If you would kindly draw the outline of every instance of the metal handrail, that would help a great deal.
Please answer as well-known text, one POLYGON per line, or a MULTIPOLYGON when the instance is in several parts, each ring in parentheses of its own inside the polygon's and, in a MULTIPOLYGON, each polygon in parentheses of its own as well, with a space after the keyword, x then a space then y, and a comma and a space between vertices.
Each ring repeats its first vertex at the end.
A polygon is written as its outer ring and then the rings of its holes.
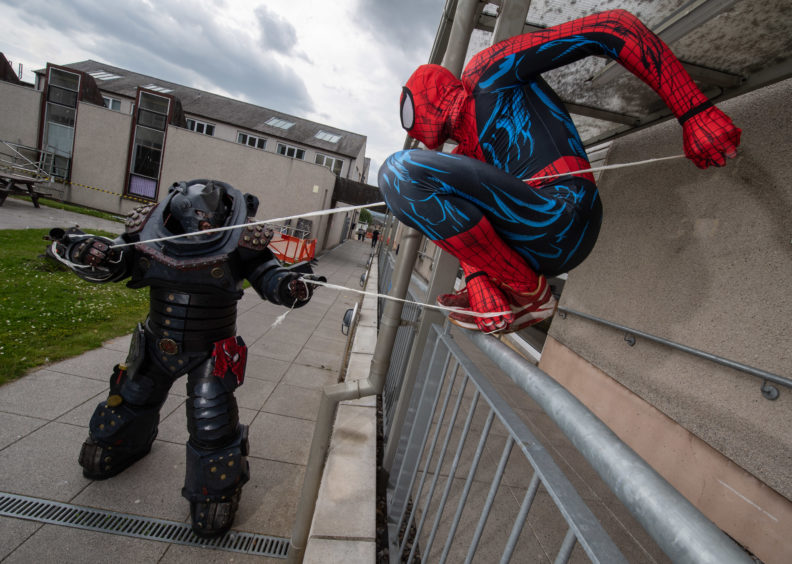
POLYGON ((749 563, 753 560, 745 552, 662 477, 575 397, 545 372, 528 362, 515 351, 491 336, 479 332, 467 331, 469 339, 530 396, 557 425, 671 560, 676 563, 707 563, 712 564, 749 563))
POLYGON ((779 395, 778 388, 767 383, 769 381, 792 389, 792 379, 781 376, 697 349, 660 337, 653 335, 606 320, 597 317, 592 315, 563 307, 559 307, 558 311, 563 319, 567 313, 625 332, 625 340, 631 346, 635 344, 634 335, 696 356, 755 376, 764 380, 761 389, 762 396, 769 400, 775 400, 779 395))

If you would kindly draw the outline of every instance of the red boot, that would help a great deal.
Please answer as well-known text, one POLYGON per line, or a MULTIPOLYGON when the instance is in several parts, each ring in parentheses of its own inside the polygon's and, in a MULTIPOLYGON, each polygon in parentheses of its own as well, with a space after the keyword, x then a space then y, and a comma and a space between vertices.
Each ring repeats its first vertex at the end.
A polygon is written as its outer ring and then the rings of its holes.
POLYGON ((485 216, 470 230, 444 240, 435 241, 436 244, 459 259, 465 273, 467 285, 465 289, 459 292, 438 297, 438 304, 463 308, 466 297, 471 311, 480 313, 504 311, 506 305, 513 314, 486 318, 476 317, 455 312, 449 315, 451 321, 468 328, 472 328, 474 318, 476 328, 486 332, 501 331, 516 331, 552 316, 556 310, 557 302, 550 292, 546 279, 528 266, 523 258, 500 238, 485 216))

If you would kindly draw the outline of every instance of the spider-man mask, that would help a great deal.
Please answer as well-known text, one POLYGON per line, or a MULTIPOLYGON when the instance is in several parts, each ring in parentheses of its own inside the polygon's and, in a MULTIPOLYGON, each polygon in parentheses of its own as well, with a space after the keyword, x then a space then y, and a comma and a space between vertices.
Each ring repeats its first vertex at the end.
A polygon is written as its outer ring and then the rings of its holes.
POLYGON ((447 69, 438 65, 422 65, 411 76, 402 90, 400 105, 400 114, 402 126, 410 136, 421 142, 430 149, 435 149, 442 145, 444 141, 450 137, 455 106, 455 101, 463 91, 462 83, 447 69))

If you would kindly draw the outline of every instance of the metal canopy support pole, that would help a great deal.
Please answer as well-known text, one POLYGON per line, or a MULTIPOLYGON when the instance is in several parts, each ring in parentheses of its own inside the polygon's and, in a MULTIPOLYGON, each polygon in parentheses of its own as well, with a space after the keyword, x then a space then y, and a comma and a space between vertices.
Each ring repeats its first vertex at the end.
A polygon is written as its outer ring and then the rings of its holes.
POLYGON ((492 45, 509 38, 523 33, 524 28, 531 1, 529 0, 503 0, 494 28, 492 36, 492 45))
MULTIPOLYGON (((424 308, 403 379, 396 409, 394 413, 386 446, 383 456, 383 468, 390 468, 397 449, 400 430, 405 418, 417 370, 420 365, 424 346, 432 324, 443 324, 445 318, 438 310, 424 308)), ((456 12, 453 19, 447 50, 443 58, 443 65, 457 76, 461 73, 471 35, 478 15, 483 7, 479 0, 459 0, 456 12)), ((438 295, 442 292, 452 291, 458 268, 458 259, 447 253, 441 251, 434 266, 426 298, 426 303, 433 303, 438 295)), ((410 265, 414 265, 414 258, 410 265)))

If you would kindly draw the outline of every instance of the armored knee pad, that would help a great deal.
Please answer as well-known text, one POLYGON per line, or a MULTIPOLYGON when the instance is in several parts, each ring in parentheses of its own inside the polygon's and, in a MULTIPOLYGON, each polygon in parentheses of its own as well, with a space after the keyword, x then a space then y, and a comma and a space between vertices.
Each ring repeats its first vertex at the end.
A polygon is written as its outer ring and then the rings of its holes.
POLYGON ((190 505, 193 531, 198 535, 204 537, 215 537, 223 534, 231 527, 239 502, 242 486, 249 480, 248 447, 248 430, 246 425, 239 425, 234 441, 222 448, 203 449, 187 442, 186 475, 182 495, 190 501, 190 505))
POLYGON ((212 449, 229 443, 238 434, 239 420, 237 403, 232 391, 225 386, 222 380, 211 374, 205 374, 188 380, 187 418, 190 437, 190 442, 197 447, 205 449, 212 449))

